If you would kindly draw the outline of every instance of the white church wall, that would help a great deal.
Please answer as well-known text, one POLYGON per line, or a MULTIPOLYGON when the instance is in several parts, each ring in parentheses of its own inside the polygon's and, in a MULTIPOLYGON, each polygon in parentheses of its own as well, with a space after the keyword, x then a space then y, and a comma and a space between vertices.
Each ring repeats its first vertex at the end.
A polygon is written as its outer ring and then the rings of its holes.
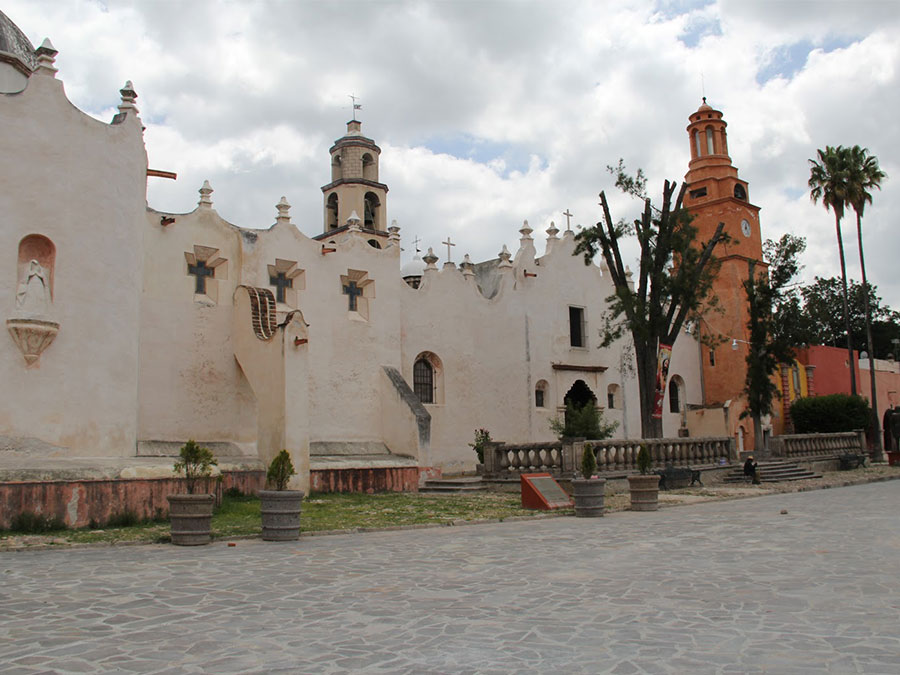
POLYGON ((502 278, 497 292, 491 300, 483 297, 475 286, 475 280, 453 266, 426 270, 419 290, 407 289, 403 294, 403 375, 412 383, 416 356, 428 351, 440 357, 442 398, 426 407, 432 415, 432 443, 434 460, 448 472, 473 469, 475 456, 469 445, 477 428, 487 428, 494 439, 514 443, 553 439, 548 420, 564 412, 564 398, 576 380, 583 380, 595 395, 599 406, 606 409, 608 385, 619 385, 619 409, 605 411, 607 419, 619 422, 618 436, 639 434, 640 424, 636 385, 620 373, 624 341, 600 351, 596 328, 612 286, 595 265, 584 266, 580 258, 573 257, 574 243, 572 234, 554 243, 551 253, 535 261, 531 242, 524 240, 514 265, 498 271, 502 278), (586 347, 570 345, 569 306, 581 307, 588 321, 586 347), (535 405, 535 386, 545 380, 544 407, 535 405))
POLYGON ((52 299, 47 314, 60 328, 55 340, 29 368, 9 334, 0 340, 0 378, 7 393, 0 409, 0 433, 17 438, 36 438, 63 448, 63 457, 133 455, 136 437, 140 284, 142 263, 141 230, 145 215, 146 160, 140 120, 133 107, 123 106, 127 113, 118 124, 104 124, 77 110, 66 98, 62 83, 43 67, 30 77, 24 92, 0 97, 0 124, 4 146, 0 158, 0 211, 3 215, 0 243, 5 258, 0 262, 0 305, 9 320, 16 312, 16 292, 21 270, 15 255, 21 239, 35 233, 50 238, 56 251, 52 275, 52 299))
POLYGON ((254 394, 235 359, 232 341, 233 291, 240 282, 241 243, 239 230, 222 219, 210 205, 202 205, 190 213, 175 215, 173 224, 161 225, 164 214, 149 210, 143 223, 145 255, 141 320, 139 440, 183 441, 190 438, 200 441, 229 441, 239 444, 252 454, 256 446, 256 402, 254 394), (214 276, 205 277, 206 294, 195 294, 197 277, 189 273, 187 253, 214 266, 214 276))
MULTIPOLYGON (((399 248, 392 245, 378 250, 367 243, 372 237, 362 232, 344 232, 322 241, 309 239, 288 222, 259 233, 255 243, 244 247, 244 271, 249 283, 270 288, 267 265, 274 264, 276 257, 297 262, 297 268, 302 269, 303 287, 297 290, 296 302, 309 326, 309 374, 310 438, 314 441, 382 441, 381 366, 399 367, 400 341, 399 248), (364 294, 357 298, 358 311, 349 311, 349 297, 342 288, 353 278, 364 294), (323 253, 323 247, 336 251, 323 253)), ((382 247, 388 243, 380 237, 382 247)))

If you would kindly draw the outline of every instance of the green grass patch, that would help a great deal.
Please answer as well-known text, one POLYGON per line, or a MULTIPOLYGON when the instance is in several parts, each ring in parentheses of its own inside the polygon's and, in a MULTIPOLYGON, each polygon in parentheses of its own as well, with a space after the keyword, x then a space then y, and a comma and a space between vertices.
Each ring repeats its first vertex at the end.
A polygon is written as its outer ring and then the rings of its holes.
MULTIPOLYGON (((411 493, 351 494, 312 493, 302 503, 301 532, 390 527, 421 524, 445 524, 459 520, 491 520, 536 513, 521 507, 518 493, 480 493, 476 495, 440 495, 411 493)), ((92 528, 52 531, 35 543, 60 543, 169 542, 169 523, 159 520, 140 522, 131 513, 116 515, 112 522, 100 527, 95 524, 92 528)), ((226 495, 213 517, 212 532, 215 539, 261 534, 260 503, 257 497, 233 494, 226 495)), ((0 532, 0 542, 14 536, 22 536, 23 532, 0 532)))

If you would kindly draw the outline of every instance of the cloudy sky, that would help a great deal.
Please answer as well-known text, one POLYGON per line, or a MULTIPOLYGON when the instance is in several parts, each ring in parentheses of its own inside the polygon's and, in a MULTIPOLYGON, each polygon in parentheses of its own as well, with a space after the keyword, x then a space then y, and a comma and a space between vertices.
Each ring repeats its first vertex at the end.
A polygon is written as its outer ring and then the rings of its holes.
MULTIPOLYGON (((322 186, 331 180, 327 148, 346 131, 351 93, 361 98, 363 131, 382 147, 381 180, 389 185, 388 218, 398 220, 408 259, 415 235, 444 259, 440 241, 452 236, 454 261, 468 251, 476 261, 495 256, 504 243, 514 252, 524 218, 541 236, 552 220, 561 227, 566 209, 574 213, 573 224, 592 224, 599 218, 598 191, 614 192, 606 167, 621 158, 649 174, 651 194, 659 194, 664 178, 682 181, 689 157, 686 123, 704 93, 729 123, 729 151, 761 212, 764 238, 776 238, 788 231, 807 237, 804 278, 840 274, 833 216, 809 201, 807 160, 825 145, 862 145, 876 155, 889 177, 864 219, 867 273, 887 303, 900 309, 900 229, 895 225, 900 207, 900 39, 900 2, 889 0, 742 0, 362 2, 212 2, 60 0, 0 0, 0 8, 37 44, 48 36, 59 51, 56 64, 70 99, 81 109, 108 122, 119 101, 118 89, 130 78, 138 92, 150 167, 178 172, 177 182, 150 178, 148 200, 155 209, 183 212, 194 208, 203 179, 211 181, 215 206, 224 218, 242 227, 268 227, 274 222, 276 201, 284 194, 292 205, 293 221, 309 236, 322 231, 322 186)), ((851 216, 844 229, 849 275, 860 279, 854 222, 851 216)), ((641 206, 619 195, 613 201, 614 217, 634 218, 641 206)))

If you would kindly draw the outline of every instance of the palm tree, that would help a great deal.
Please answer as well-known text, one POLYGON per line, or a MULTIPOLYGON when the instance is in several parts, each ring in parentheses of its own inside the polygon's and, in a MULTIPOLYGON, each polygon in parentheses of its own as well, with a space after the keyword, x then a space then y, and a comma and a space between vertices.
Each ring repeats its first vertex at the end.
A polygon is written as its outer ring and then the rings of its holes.
POLYGON ((817 203, 821 198, 826 210, 834 210, 842 279, 842 297, 847 339, 847 345, 849 357, 851 393, 856 394, 855 364, 851 333, 845 260, 840 222, 844 214, 845 206, 849 203, 851 196, 849 185, 850 176, 848 150, 840 146, 826 146, 825 150, 817 149, 818 161, 810 159, 810 178, 808 183, 812 202, 817 203))
POLYGON ((849 201, 856 214, 858 242, 863 290, 866 334, 869 356, 869 368, 871 387, 871 403, 875 414, 873 419, 876 459, 881 459, 882 447, 878 410, 874 360, 874 346, 871 329, 871 317, 869 305, 869 291, 865 268, 861 224, 866 204, 873 202, 870 190, 874 188, 881 189, 880 185, 886 174, 880 169, 877 158, 869 153, 868 149, 857 145, 848 149, 849 189, 849 201))

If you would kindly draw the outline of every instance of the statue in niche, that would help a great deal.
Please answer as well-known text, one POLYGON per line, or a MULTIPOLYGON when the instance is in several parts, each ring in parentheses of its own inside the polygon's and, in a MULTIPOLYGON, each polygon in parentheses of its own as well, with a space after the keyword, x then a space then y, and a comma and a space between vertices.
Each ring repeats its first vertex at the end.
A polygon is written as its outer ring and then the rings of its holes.
POLYGON ((33 317, 46 316, 50 310, 51 300, 47 270, 36 260, 32 259, 28 264, 28 268, 24 278, 17 288, 16 301, 17 314, 33 317))

